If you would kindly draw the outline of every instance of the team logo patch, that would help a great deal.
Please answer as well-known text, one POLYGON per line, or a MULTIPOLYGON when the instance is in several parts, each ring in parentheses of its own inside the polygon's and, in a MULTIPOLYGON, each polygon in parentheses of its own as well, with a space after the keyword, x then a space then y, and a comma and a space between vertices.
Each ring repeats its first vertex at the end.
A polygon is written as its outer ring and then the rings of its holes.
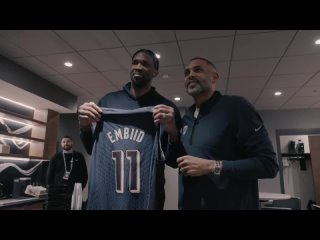
POLYGON ((184 136, 186 134, 188 127, 189 126, 185 125, 182 130, 182 135, 184 136))

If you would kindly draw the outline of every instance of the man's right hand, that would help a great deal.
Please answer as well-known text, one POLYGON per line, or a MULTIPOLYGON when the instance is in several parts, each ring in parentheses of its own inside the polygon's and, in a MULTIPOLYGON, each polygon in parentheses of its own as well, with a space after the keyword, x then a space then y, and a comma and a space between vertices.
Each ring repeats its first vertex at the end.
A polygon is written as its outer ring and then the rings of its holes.
POLYGON ((91 125, 93 122, 97 122, 99 121, 101 117, 102 109, 95 104, 94 102, 86 102, 79 107, 78 112, 79 123, 80 129, 84 130, 88 130, 91 129, 91 125))

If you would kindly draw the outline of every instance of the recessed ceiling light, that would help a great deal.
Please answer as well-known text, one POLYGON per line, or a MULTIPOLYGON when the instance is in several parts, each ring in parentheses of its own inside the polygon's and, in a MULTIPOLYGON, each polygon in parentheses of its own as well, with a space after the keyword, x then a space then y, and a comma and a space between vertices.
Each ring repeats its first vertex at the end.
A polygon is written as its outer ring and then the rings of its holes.
POLYGON ((278 91, 274 93, 275 96, 279 96, 282 95, 282 92, 278 91))
POLYGON ((162 78, 167 79, 169 78, 169 75, 168 74, 164 74, 163 73, 162 78))
POLYGON ((157 53, 155 54, 158 59, 160 59, 161 55, 160 57, 160 54, 157 53))
POLYGON ((319 45, 320 43, 320 39, 319 39, 315 41, 315 44, 319 45))
POLYGON ((66 62, 63 64, 67 67, 72 67, 74 65, 70 62, 66 62))
POLYGON ((175 97, 174 100, 176 101, 180 101, 181 100, 180 97, 175 97))

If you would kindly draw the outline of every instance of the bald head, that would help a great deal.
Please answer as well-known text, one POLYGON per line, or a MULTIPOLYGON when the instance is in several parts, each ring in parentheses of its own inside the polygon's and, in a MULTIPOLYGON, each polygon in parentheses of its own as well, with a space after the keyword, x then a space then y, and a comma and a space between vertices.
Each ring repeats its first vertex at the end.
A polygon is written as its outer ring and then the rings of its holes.
POLYGON ((219 76, 217 72, 214 64, 208 60, 200 57, 196 57, 191 59, 188 65, 185 70, 185 86, 188 94, 192 96, 197 101, 203 102, 201 99, 206 99, 212 95, 215 90, 216 81, 218 80, 219 76))
POLYGON ((205 62, 215 70, 213 71, 218 71, 216 70, 216 66, 210 61, 204 58, 200 57, 195 57, 191 59, 190 59, 189 63, 190 63, 194 60, 201 60, 205 62))

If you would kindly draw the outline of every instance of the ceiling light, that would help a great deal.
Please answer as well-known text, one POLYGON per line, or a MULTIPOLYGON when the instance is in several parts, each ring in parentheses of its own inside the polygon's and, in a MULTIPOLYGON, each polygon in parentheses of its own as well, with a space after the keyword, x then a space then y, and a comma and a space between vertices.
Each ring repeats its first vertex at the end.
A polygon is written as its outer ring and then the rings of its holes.
POLYGON ((320 39, 319 39, 315 41, 315 44, 319 45, 320 43, 320 39))
POLYGON ((158 59, 160 59, 161 55, 160 57, 160 54, 157 53, 155 54, 158 59))
POLYGON ((180 97, 175 97, 174 100, 176 101, 180 101, 181 100, 180 97))
POLYGON ((32 107, 18 102, 12 100, 1 96, 0 97, 2 99, 10 102, 24 107, 27 108, 34 110, 35 108, 32 107))
POLYGON ((63 64, 67 67, 72 67, 74 65, 70 62, 66 62, 63 64))
POLYGON ((282 92, 278 91, 274 93, 275 96, 279 96, 282 95, 282 92))

